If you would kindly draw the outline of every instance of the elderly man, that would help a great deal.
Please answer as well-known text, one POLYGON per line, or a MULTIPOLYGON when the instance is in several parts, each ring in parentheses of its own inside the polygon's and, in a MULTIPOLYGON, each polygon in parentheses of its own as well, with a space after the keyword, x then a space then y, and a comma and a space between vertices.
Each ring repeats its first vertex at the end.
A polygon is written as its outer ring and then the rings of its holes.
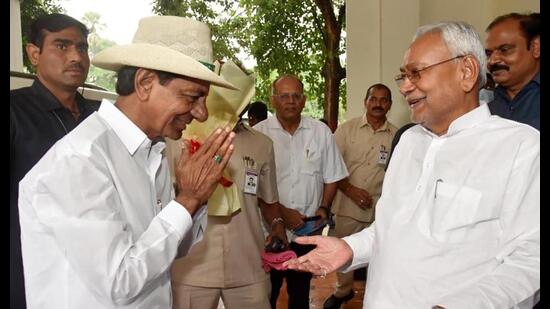
MULTIPOLYGON (((386 115, 390 109, 392 102, 391 91, 385 84, 374 84, 367 89, 366 96, 364 100, 365 114, 345 122, 338 127, 335 133, 335 140, 345 162, 350 175, 338 182, 338 190, 332 207, 335 223, 335 236, 341 238, 360 231, 371 225, 374 220, 375 206, 380 196, 384 175, 392 140, 397 128, 387 121, 386 115)), ((335 293, 324 302, 324 308, 331 308, 338 309, 342 303, 353 298, 353 272, 343 273, 338 272, 335 293)))
MULTIPOLYGON (((254 128, 270 137, 273 141, 277 173, 277 185, 279 192, 279 201, 281 205, 283 218, 288 229, 287 236, 290 242, 290 249, 299 256, 305 254, 311 250, 313 246, 304 246, 292 241, 297 236, 289 231, 304 226, 304 217, 318 216, 322 217, 316 223, 319 228, 329 215, 329 209, 337 189, 337 182, 348 176, 344 162, 338 150, 331 131, 326 125, 317 120, 301 115, 306 99, 302 82, 295 75, 283 75, 274 81, 272 89, 271 101, 276 111, 275 115, 255 125, 254 128)), ((308 308, 311 274, 281 270, 271 270, 271 307, 275 309, 278 296, 284 279, 286 278, 289 308, 308 308)))
POLYGON ((541 28, 540 13, 525 14, 512 13, 495 18, 487 28, 487 35, 485 48, 488 59, 488 68, 497 86, 494 92, 494 100, 488 104, 492 114, 531 125, 536 129, 540 129, 540 36, 541 28))
POLYGON ((486 104, 479 105, 478 91, 485 82, 486 57, 478 35, 471 26, 461 22, 447 22, 420 27, 405 54, 401 71, 396 80, 411 109, 413 122, 419 124, 404 132, 386 174, 381 197, 377 205, 376 221, 369 228, 343 239, 315 237, 296 239, 298 243, 317 245, 316 249, 304 256, 288 262, 290 268, 310 271, 318 275, 344 268, 350 270, 369 264, 369 273, 363 308, 514 308, 532 296, 540 287, 540 145, 539 132, 530 126, 491 115, 486 104))
POLYGON ((13 308, 25 308, 25 294, 21 253, 19 218, 17 204, 19 182, 24 176, 54 143, 73 129, 88 116, 98 109, 99 102, 85 99, 77 91, 78 87, 82 86, 86 78, 90 64, 87 39, 88 31, 84 24, 69 16, 62 14, 50 14, 37 19, 31 24, 28 35, 29 42, 26 46, 27 57, 36 69, 36 78, 32 86, 10 91, 10 303, 13 308))
POLYGON ((190 233, 193 218, 212 193, 233 151, 231 128, 218 129, 208 137, 201 148, 193 154, 189 153, 190 144, 186 142, 176 169, 177 196, 173 191, 163 150, 165 145, 163 137, 178 139, 186 125, 194 119, 204 121, 208 114, 204 103, 211 84, 226 87, 234 87, 209 69, 212 59, 210 31, 206 25, 193 20, 170 16, 157 16, 141 19, 132 44, 112 47, 101 52, 92 60, 96 66, 118 72, 116 92, 120 95, 114 104, 104 100, 98 110, 52 147, 21 181, 19 204, 23 258, 28 308, 172 308, 169 268, 179 250, 184 254, 194 235, 190 233), (186 247, 179 247, 184 239, 186 247))

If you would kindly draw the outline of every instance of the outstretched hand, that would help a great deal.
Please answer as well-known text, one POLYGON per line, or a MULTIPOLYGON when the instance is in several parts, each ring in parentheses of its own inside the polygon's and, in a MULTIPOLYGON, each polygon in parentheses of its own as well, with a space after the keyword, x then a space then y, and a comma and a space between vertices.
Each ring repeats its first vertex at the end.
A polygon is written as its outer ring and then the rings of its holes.
POLYGON ((318 246, 307 254, 285 262, 284 265, 290 269, 301 271, 309 272, 315 275, 324 276, 339 269, 351 260, 353 256, 353 252, 347 243, 340 238, 321 236, 311 236, 307 237, 299 237, 295 239, 295 242, 306 245, 314 245, 318 246))
POLYGON ((198 207, 206 203, 214 191, 231 156, 234 147, 232 143, 235 133, 231 132, 231 128, 227 127, 223 129, 218 129, 208 136, 204 143, 195 153, 191 154, 189 150, 191 145, 189 140, 184 140, 182 146, 182 151, 176 167, 176 184, 178 188, 178 193, 175 200, 182 204, 193 216, 198 207))

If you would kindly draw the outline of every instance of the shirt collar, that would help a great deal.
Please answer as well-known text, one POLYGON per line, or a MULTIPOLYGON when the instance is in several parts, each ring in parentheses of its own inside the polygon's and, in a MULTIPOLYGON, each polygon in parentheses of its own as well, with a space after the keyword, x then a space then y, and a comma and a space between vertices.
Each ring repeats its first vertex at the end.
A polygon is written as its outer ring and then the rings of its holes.
MULTIPOLYGON (((538 86, 540 87, 540 71, 537 72, 537 73, 530 82, 523 87, 520 91, 520 92, 532 83, 534 83, 538 86)), ((506 88, 504 86, 498 85, 495 89, 494 91, 500 94, 505 98, 508 100, 509 100, 508 96, 506 92, 506 88)))
POLYGON ((532 81, 536 83, 540 86, 540 70, 535 76, 532 81))
POLYGON ((368 121, 367 119, 366 112, 361 118, 360 127, 368 126, 369 127, 373 129, 373 131, 380 132, 389 130, 387 118, 383 124, 378 130, 374 130, 372 126, 368 121))
POLYGON ((142 144, 150 144, 151 142, 143 131, 137 126, 121 111, 111 102, 104 98, 98 111, 99 115, 106 121, 120 139, 132 156, 142 144))
MULTIPOLYGON (((267 119, 268 123, 267 121, 268 128, 273 129, 279 129, 284 130, 284 129, 275 114, 267 119)), ((304 121, 305 116, 302 115, 300 120, 300 124, 298 126, 296 130, 303 129, 309 129, 311 128, 310 124, 306 121, 304 121)))
POLYGON ((235 127, 234 131, 236 132, 247 131, 253 133, 253 134, 258 131, 253 129, 248 125, 247 125, 241 120, 239 120, 235 127))
MULTIPOLYGON (((47 112, 52 110, 61 109, 65 108, 59 101, 41 81, 37 78, 35 78, 31 88, 34 93, 37 97, 42 99, 39 105, 40 108, 47 112)), ((88 111, 88 107, 85 103, 86 100, 80 93, 76 92, 76 102, 79 108, 79 111, 83 114, 88 111)))
MULTIPOLYGON (((491 115, 487 104, 483 104, 454 120, 450 125, 446 133, 440 137, 447 137, 455 135, 459 133, 464 130, 471 128, 487 120, 491 115)), ((432 136, 438 136, 422 126, 421 127, 432 136)))

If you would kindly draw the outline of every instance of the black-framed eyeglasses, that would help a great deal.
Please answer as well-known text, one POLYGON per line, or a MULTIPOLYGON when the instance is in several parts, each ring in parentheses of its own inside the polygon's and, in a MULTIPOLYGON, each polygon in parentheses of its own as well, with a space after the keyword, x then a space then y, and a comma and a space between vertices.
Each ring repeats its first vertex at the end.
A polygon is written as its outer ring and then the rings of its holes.
POLYGON ((287 101, 292 97, 295 101, 301 100, 304 98, 304 94, 302 93, 281 93, 279 94, 273 94, 273 96, 274 96, 280 99, 280 100, 287 101))
POLYGON ((421 77, 420 72, 424 71, 430 68, 432 68, 438 65, 446 63, 459 58, 465 57, 467 55, 461 55, 455 57, 438 62, 434 64, 429 65, 421 69, 417 69, 413 70, 409 73, 403 72, 395 76, 394 79, 397 84, 398 87, 402 87, 401 86, 405 80, 405 78, 408 78, 410 82, 415 83, 419 81, 421 77))

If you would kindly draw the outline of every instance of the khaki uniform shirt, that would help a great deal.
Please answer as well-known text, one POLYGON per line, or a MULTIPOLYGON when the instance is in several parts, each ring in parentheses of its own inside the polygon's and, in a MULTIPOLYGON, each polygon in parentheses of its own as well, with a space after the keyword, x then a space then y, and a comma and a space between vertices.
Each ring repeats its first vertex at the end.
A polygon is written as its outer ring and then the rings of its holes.
POLYGON ((186 256, 175 261, 172 267, 172 281, 181 284, 204 287, 229 288, 252 284, 268 278, 262 267, 260 254, 264 247, 265 240, 261 227, 261 215, 257 197, 268 203, 278 202, 275 162, 272 141, 265 135, 243 124, 238 124, 234 141, 234 152, 228 164, 234 183, 240 192, 241 208, 231 216, 208 216, 207 226, 202 240, 193 246, 186 256), (258 174, 257 195, 244 193, 245 174, 248 169, 258 174))
MULTIPOLYGON (((380 197, 384 175, 384 169, 385 165, 379 163, 380 151, 386 151, 389 155, 392 140, 397 130, 397 128, 387 121, 375 132, 372 127, 366 120, 366 115, 363 116, 352 119, 340 125, 335 132, 335 140, 344 160, 349 173, 349 182, 359 188, 366 190, 372 197, 374 206, 380 197)), ((340 190, 338 190, 332 205, 332 212, 337 215, 350 217, 362 222, 374 222, 374 207, 364 210, 360 208, 340 190)))

